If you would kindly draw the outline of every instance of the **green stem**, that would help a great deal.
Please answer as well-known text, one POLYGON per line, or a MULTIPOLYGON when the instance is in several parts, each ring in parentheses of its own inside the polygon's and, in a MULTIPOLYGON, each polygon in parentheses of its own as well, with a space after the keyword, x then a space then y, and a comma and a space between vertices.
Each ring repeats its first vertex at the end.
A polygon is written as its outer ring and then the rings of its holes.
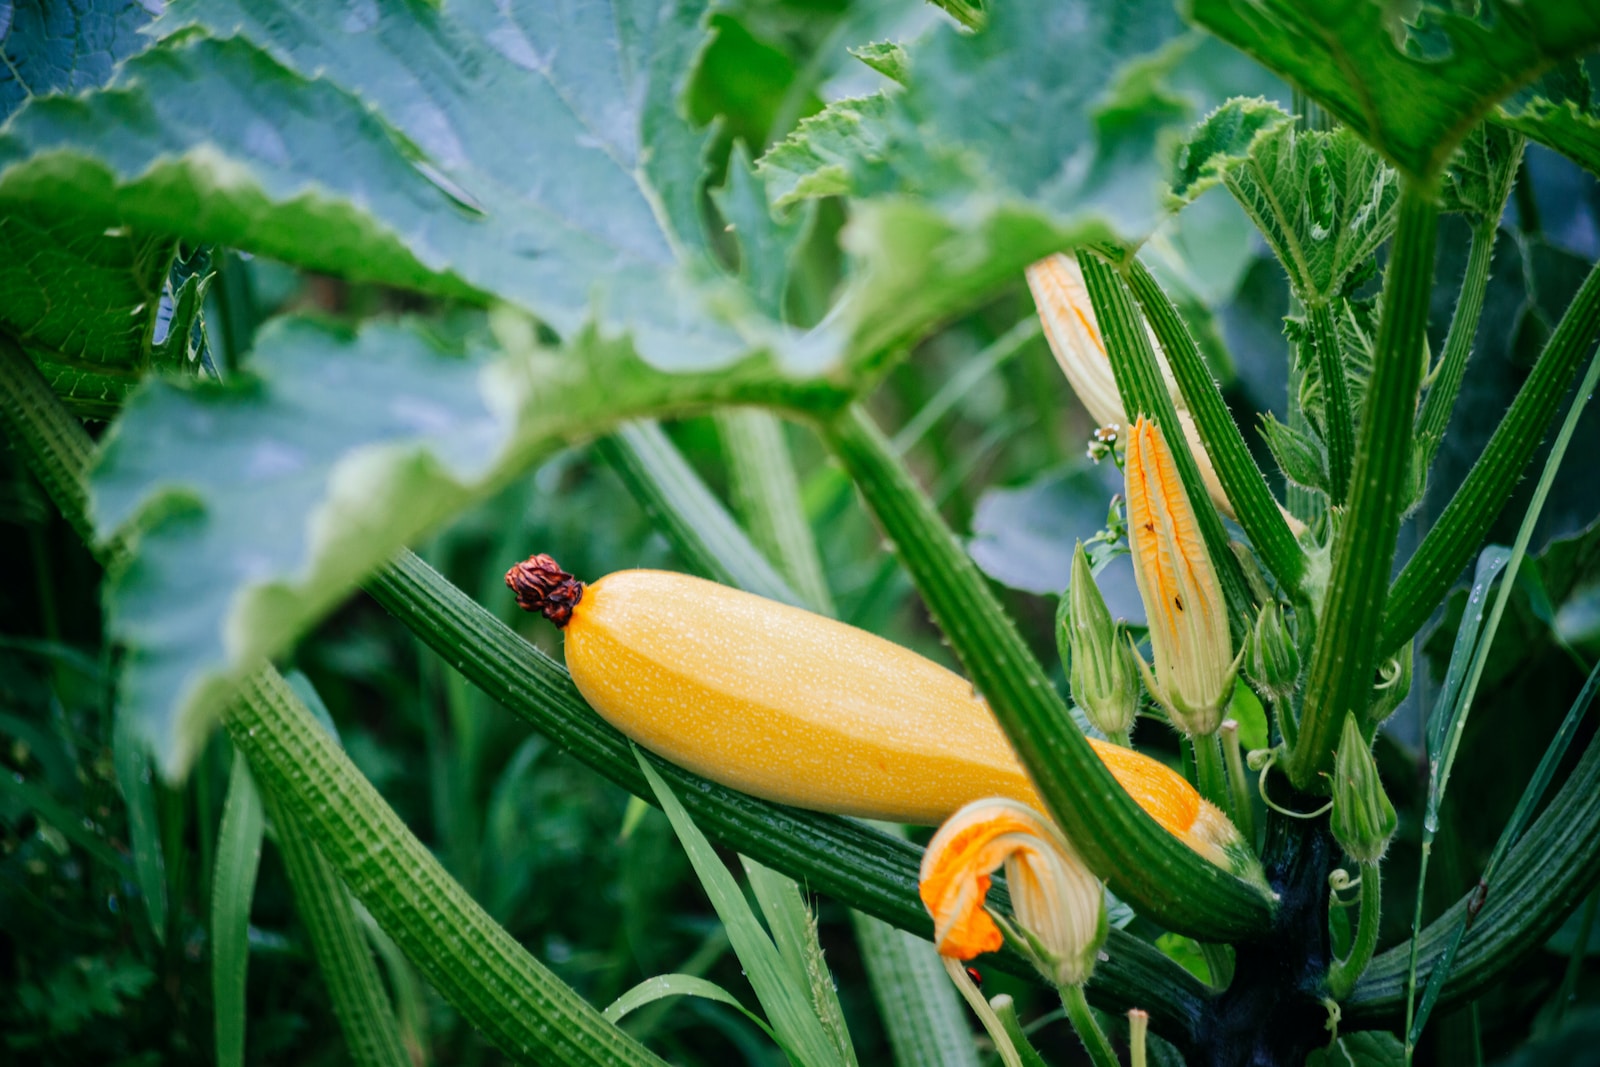
POLYGON ((1322 788, 1321 776, 1329 769, 1345 713, 1352 709, 1363 714, 1370 701, 1386 585, 1392 563, 1404 498, 1421 369, 1418 357, 1424 338, 1433 272, 1437 210, 1433 187, 1404 177, 1396 235, 1385 279, 1383 307, 1347 512, 1335 540, 1330 585, 1313 649, 1297 742, 1285 768, 1295 787, 1307 792, 1322 788))
POLYGON ((1130 258, 1124 268, 1124 277, 1160 343, 1218 477, 1244 529, 1269 570, 1286 590, 1298 591, 1306 564, 1305 556, 1250 452, 1199 350, 1180 314, 1142 260, 1130 258))
POLYGON ((410 1067, 397 1020, 372 954, 353 911, 348 891, 305 831, 273 792, 264 792, 262 798, 267 815, 277 831, 276 842, 288 875, 298 915, 305 925, 317 963, 326 984, 333 1012, 341 1027, 352 1062, 359 1067, 410 1067))
POLYGON ((1194 509, 1206 549, 1216 569, 1228 605, 1230 629, 1236 642, 1245 641, 1254 618, 1252 599, 1242 568, 1229 546, 1228 536, 1188 445, 1137 305, 1116 270, 1095 254, 1086 251, 1077 256, 1126 414, 1130 421, 1143 414, 1162 427, 1176 463, 1182 483, 1194 509))
POLYGON ((1382 901, 1380 863, 1364 863, 1360 865, 1361 890, 1357 930, 1349 955, 1344 959, 1336 962, 1330 969, 1327 981, 1330 996, 1338 1002, 1347 998, 1373 957, 1379 935, 1382 901))
POLYGON ((811 610, 828 615, 834 614, 832 595, 826 581, 812 529, 805 513, 791 455, 784 437, 784 424, 772 413, 754 409, 730 409, 717 412, 717 427, 722 437, 736 509, 755 547, 776 567, 811 610))
POLYGON ((1323 437, 1327 450, 1329 473, 1330 505, 1337 507, 1345 503, 1354 461, 1354 417, 1344 371, 1341 343, 1330 300, 1319 298, 1306 305, 1309 331, 1323 397, 1323 437))
POLYGON ((1197 942, 1198 946, 1206 964, 1210 979, 1210 986, 1215 990, 1226 990, 1231 983, 1235 967, 1232 951, 1228 945, 1208 942, 1197 942))
POLYGON ((1114 1051, 1094 1017, 1085 997, 1081 986, 1069 985, 1060 988, 1061 999, 1070 1023, 1082 1043, 1094 1067, 1120 1067, 1114 1051))
POLYGON ((1270 918, 1271 906, 1257 889, 1203 859, 1154 822, 1116 782, 1073 723, 1065 705, 961 545, 866 414, 856 407, 822 427, 830 448, 852 478, 919 589, 929 610, 1010 739, 1055 819, 1093 871, 1109 879, 1119 896, 1168 928, 1205 940, 1224 941, 1260 936, 1270 918))
POLYGON ((1437 372, 1424 400, 1417 424, 1417 434, 1420 450, 1414 462, 1423 473, 1430 469, 1449 422, 1464 376, 1478 327, 1489 278, 1498 226, 1498 219, 1477 221, 1472 228, 1467 265, 1437 372))
POLYGON ((1227 770, 1227 777, 1231 800, 1231 808, 1234 821, 1245 841, 1254 847, 1255 841, 1253 801, 1251 794, 1253 779, 1246 771, 1239 736, 1239 726, 1236 720, 1224 721, 1220 734, 1227 770))
POLYGON ((1552 421, 1600 327, 1600 264, 1595 265, 1570 303, 1536 363, 1477 462, 1391 587, 1383 620, 1381 653, 1392 654, 1418 631, 1458 577, 1512 493, 1552 421))
POLYGON ((1220 740, 1216 733, 1191 738, 1196 767, 1197 787, 1204 798, 1232 816, 1232 796, 1229 790, 1220 740))

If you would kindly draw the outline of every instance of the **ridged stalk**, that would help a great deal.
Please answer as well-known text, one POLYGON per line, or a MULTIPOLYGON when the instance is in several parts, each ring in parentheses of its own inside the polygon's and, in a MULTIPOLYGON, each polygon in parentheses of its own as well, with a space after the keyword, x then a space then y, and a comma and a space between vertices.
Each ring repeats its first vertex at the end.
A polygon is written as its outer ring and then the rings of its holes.
POLYGON ((1550 425, 1600 327, 1600 264, 1595 265, 1573 298, 1531 372, 1477 462, 1393 584, 1383 620, 1380 654, 1391 655, 1419 630, 1450 589, 1510 497, 1550 425))
POLYGON ((1259 937, 1270 921, 1271 906, 1260 892, 1201 858, 1154 822, 1119 786, 1072 721, 1060 697, 966 553, 869 417, 856 407, 824 426, 825 437, 899 554, 933 616, 1001 725, 1062 830, 1094 871, 1109 880, 1117 895, 1167 927, 1211 942, 1259 937))
POLYGON ((1287 591, 1298 591, 1305 569, 1306 557, 1269 488, 1179 312, 1142 261, 1132 257, 1124 270, 1127 282, 1160 343, 1220 481, 1244 529, 1268 570, 1287 591))
POLYGON ((1321 776, 1329 769, 1346 712, 1364 713, 1369 702, 1377 660, 1385 593, 1404 503, 1421 371, 1418 356, 1424 339, 1434 262, 1437 208, 1432 187, 1404 177, 1395 240, 1385 279, 1383 307, 1348 506, 1333 549, 1332 576, 1313 650, 1296 745, 1286 762, 1289 779, 1302 791, 1320 790, 1325 784, 1321 776))
MULTIPOLYGON (((656 1065, 664 1062, 614 1025, 531 956, 454 882, 337 746, 275 669, 268 667, 247 679, 224 718, 236 747, 248 758, 258 788, 272 795, 315 836, 323 855, 448 1002, 516 1062, 573 1065, 656 1065)), ((87 531, 87 460, 92 447, 80 423, 60 403, 23 353, 8 345, 0 347, 0 423, 75 529, 87 531)))
MULTIPOLYGON (((532 646, 412 553, 405 552, 365 585, 375 599, 489 697, 526 721, 563 750, 635 795, 652 796, 625 737, 588 708, 564 668, 532 646)), ((657 768, 701 829, 725 846, 805 882, 812 889, 924 938, 931 936, 932 923, 916 892, 921 850, 857 820, 804 811, 755 798, 661 762, 657 768)), ((1147 1006, 1155 1029, 1170 1040, 1185 1043, 1203 1009, 1204 991, 1199 983, 1148 944, 1120 930, 1113 930, 1089 991, 1107 1011, 1147 1006)), ((1032 967, 1017 956, 997 958, 1001 965, 1028 975, 1032 967)), ((991 905, 1005 909, 1005 894, 997 887, 990 895, 991 905)))
POLYGON ((1437 372, 1425 398, 1417 422, 1418 441, 1423 446, 1415 461, 1422 472, 1430 469, 1449 422, 1465 373, 1480 319, 1489 278, 1498 226, 1498 219, 1476 221, 1472 227, 1467 265, 1437 372))
POLYGON ((315 719, 278 673, 269 669, 248 678, 224 719, 236 748, 247 756, 259 782, 316 838, 318 846, 350 888, 446 1000, 511 1058, 520 1062, 607 1065, 664 1063, 644 1046, 603 1018, 602 1014, 533 957, 450 877, 426 845, 414 836, 315 719))
POLYGON ((1137 306, 1117 271, 1097 255, 1086 252, 1077 257, 1127 418, 1134 420, 1140 413, 1148 416, 1166 431, 1184 488, 1194 506, 1198 524, 1224 592, 1229 611, 1230 630, 1236 643, 1245 640, 1254 617, 1252 599, 1241 565, 1231 551, 1221 517, 1211 503, 1203 479, 1183 433, 1179 432, 1176 408, 1167 389, 1137 306))
POLYGON ((274 793, 266 792, 262 797, 267 816, 277 830, 276 843, 286 869, 294 897, 296 913, 304 923, 352 1062, 358 1067, 411 1067, 392 1005, 385 990, 372 953, 353 911, 349 892, 296 819, 274 793))
POLYGON ((1307 320, 1311 342, 1317 365, 1323 400, 1322 436, 1327 450, 1329 477, 1329 503, 1337 508, 1345 503, 1354 464, 1354 416, 1343 366, 1342 347, 1330 300, 1320 298, 1306 306, 1307 320))

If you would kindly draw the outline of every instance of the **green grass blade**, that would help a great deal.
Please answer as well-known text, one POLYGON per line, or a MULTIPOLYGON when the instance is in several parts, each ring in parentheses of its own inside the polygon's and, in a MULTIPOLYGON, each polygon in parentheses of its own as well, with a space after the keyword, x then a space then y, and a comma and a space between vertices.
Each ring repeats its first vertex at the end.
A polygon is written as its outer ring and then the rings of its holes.
POLYGON ((1456 580, 1511 495, 1546 432, 1600 328, 1600 267, 1597 263, 1573 297, 1551 337, 1477 462, 1391 587, 1384 616, 1379 654, 1390 655, 1418 631, 1456 580))
POLYGON ((1297 741, 1284 767, 1295 786, 1303 791, 1322 790, 1346 712, 1364 714, 1370 701, 1386 591, 1407 491, 1406 481, 1421 373, 1419 354, 1423 345, 1432 282, 1438 209, 1433 188, 1406 177, 1403 181, 1397 229, 1385 279, 1382 314, 1346 513, 1333 546, 1332 573, 1311 656, 1297 741))
POLYGON ((671 823, 725 929, 748 978, 786 1052, 802 1067, 822 1067, 844 1063, 812 1008, 810 993, 797 979, 747 903, 734 878, 654 767, 652 760, 638 752, 639 765, 671 823))
POLYGON ((857 1060, 833 978, 826 966, 814 912, 808 906, 798 884, 793 880, 746 857, 739 857, 776 946, 786 965, 808 994, 814 1011, 841 1062, 851 1067, 855 1067, 857 1060))
MULTIPOLYGON (((1481 676, 1533 532, 1580 419, 1600 380, 1600 354, 1590 363, 1548 457, 1505 565, 1504 576, 1481 635, 1471 649, 1469 664, 1448 723, 1440 726, 1436 741, 1430 736, 1430 763, 1432 770, 1428 807, 1429 822, 1424 825, 1424 865, 1418 877, 1416 910, 1418 918, 1413 927, 1413 955, 1417 947, 1426 871, 1426 848, 1436 827, 1438 806, 1443 797, 1481 676)), ((1415 1045, 1427 1016, 1423 1013, 1412 1024, 1410 1002, 1415 990, 1416 978, 1414 967, 1408 982, 1408 1049, 1415 1045)), ((1460 654, 1465 646, 1458 640, 1455 653, 1460 654)), ((1431 1008, 1431 1000, 1424 1005, 1431 1008)))
POLYGON ((1260 891, 1198 856, 1149 817, 1115 781, 1071 719, 1065 705, 966 552, 866 413, 856 407, 823 428, 831 450, 848 472, 916 584, 930 612, 966 668, 976 690, 984 696, 1057 821, 1092 870, 1109 879, 1113 892, 1152 919, 1202 940, 1229 941, 1261 935, 1268 923, 1272 907, 1260 891))
POLYGON ((698 572, 774 600, 799 605, 800 599, 774 566, 751 542, 661 429, 652 421, 623 424, 611 437, 600 440, 598 449, 678 552, 698 572))
POLYGON ((982 381, 1027 348, 1031 343, 1042 335, 1042 323, 1036 313, 1024 318, 974 356, 964 361, 958 370, 943 383, 936 392, 901 428, 894 436, 893 443, 896 452, 903 455, 918 444, 942 419, 982 381))
POLYGON ((823 614, 834 615, 832 594, 825 577, 810 523, 805 513, 783 423, 772 413, 754 409, 730 409, 717 412, 717 424, 724 446, 735 506, 752 543, 784 576, 809 609, 823 614))
MULTIPOLYGON (((1521 840, 1506 851, 1497 885, 1484 902, 1462 944, 1437 1006, 1445 1008, 1461 1004, 1480 994, 1542 945, 1600 879, 1600 740, 1592 739, 1570 776, 1521 840)), ((1346 1027, 1399 1027, 1405 1019, 1411 941, 1378 954, 1342 1007, 1346 1027)), ((1418 944, 1419 972, 1437 965, 1473 905, 1476 890, 1468 893, 1423 931, 1418 944)))
POLYGON ((1179 427, 1176 409, 1164 381, 1137 305, 1116 270, 1095 254, 1083 252, 1077 257, 1127 418, 1132 420, 1144 414, 1163 428, 1214 567, 1228 603, 1230 628, 1236 643, 1244 640, 1255 617, 1251 595, 1240 564, 1229 547, 1227 533, 1206 489, 1197 464, 1179 427))
POLYGON ((165 864, 160 837, 151 762, 140 737, 127 716, 118 709, 114 714, 112 752, 117 782, 127 809, 129 837, 133 855, 135 874, 154 935, 159 943, 165 944, 167 902, 165 864))
POLYGON ((1307 560, 1265 480, 1180 314, 1143 262, 1134 257, 1125 267, 1128 284, 1156 335, 1216 471, 1240 522, 1267 568, 1286 590, 1298 591, 1307 560))
POLYGON ((245 998, 249 951, 249 918, 261 856, 264 827, 263 808, 244 755, 235 752, 219 831, 211 909, 211 940, 213 999, 215 1026, 215 1053, 218 1067, 243 1067, 247 1012, 245 998))
POLYGON ((734 995, 712 982, 694 975, 684 974, 665 974, 646 979, 622 994, 605 1009, 604 1017, 617 1024, 630 1013, 646 1005, 669 997, 692 996, 733 1007, 755 1024, 775 1042, 781 1044, 777 1036, 762 1018, 744 1006, 734 995))

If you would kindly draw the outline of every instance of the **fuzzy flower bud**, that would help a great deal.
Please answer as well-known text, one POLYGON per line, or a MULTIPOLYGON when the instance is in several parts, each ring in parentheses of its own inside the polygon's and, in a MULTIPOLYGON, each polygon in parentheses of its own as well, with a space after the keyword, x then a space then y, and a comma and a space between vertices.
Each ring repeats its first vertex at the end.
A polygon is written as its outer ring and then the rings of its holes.
POLYGON ((1065 610, 1059 621, 1058 638, 1065 646, 1063 659, 1069 664, 1069 683, 1073 699, 1092 723, 1109 737, 1125 739, 1133 724, 1139 705, 1139 680, 1132 652, 1113 620, 1095 581, 1081 542, 1075 548, 1070 585, 1063 603, 1065 610))
POLYGON ((1138 664, 1147 688, 1166 709, 1174 724, 1192 736, 1214 734, 1231 697, 1238 661, 1232 649, 1224 596, 1213 564, 1207 552, 1192 505, 1181 482, 1170 446, 1158 425, 1141 417, 1130 430, 1125 468, 1129 534, 1137 584, 1146 609, 1155 665, 1153 672, 1140 657, 1138 664))
POLYGON ((1281 611, 1276 601, 1269 600, 1264 604, 1250 633, 1244 664, 1245 675, 1259 692, 1277 702, 1282 702, 1290 696, 1296 687, 1300 663, 1294 640, 1283 620, 1281 611))
POLYGON ((935 923, 935 943, 941 955, 965 960, 1000 948, 1004 940, 1000 926, 984 905, 994 872, 1004 865, 1015 914, 1015 924, 1005 923, 1015 935, 1015 947, 1026 954, 1045 977, 1060 987, 1087 983, 1108 930, 1102 882, 1084 865, 1055 826, 1025 804, 1002 798, 973 801, 950 817, 930 841, 921 865, 918 890, 935 923))
POLYGON ((1382 858, 1397 827, 1397 815, 1381 784, 1368 740, 1364 737, 1353 714, 1347 714, 1335 760, 1331 829, 1335 838, 1351 857, 1361 864, 1375 864, 1382 858))

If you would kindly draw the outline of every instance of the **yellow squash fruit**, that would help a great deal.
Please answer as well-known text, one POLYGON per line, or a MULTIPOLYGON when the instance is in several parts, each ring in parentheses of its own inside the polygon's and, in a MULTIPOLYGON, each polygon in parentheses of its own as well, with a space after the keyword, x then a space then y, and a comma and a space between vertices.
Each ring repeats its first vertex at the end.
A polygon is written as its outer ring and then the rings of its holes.
MULTIPOLYGON (((580 692, 602 717, 641 746, 704 777, 757 796, 808 809, 923 825, 936 825, 971 801, 1001 795, 1047 811, 985 703, 962 677, 901 646, 837 621, 711 582, 665 571, 631 570, 613 573, 585 587, 546 556, 536 556, 508 571, 507 581, 526 610, 543 612, 565 630, 566 665, 580 692)), ((1222 852, 1238 838, 1231 824, 1172 769, 1135 751, 1090 739, 1111 773, 1155 821, 1212 860, 1227 865, 1222 852)))

